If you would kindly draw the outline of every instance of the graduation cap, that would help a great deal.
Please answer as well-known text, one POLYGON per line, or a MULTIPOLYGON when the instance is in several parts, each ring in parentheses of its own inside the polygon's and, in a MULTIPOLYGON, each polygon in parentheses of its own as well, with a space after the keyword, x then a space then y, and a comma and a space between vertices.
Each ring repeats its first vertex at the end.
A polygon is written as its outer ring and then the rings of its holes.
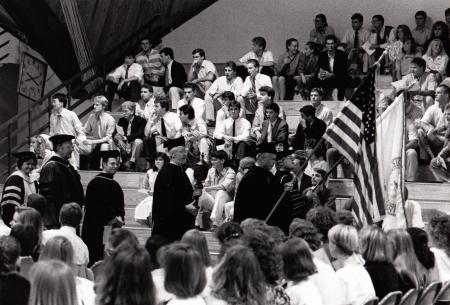
POLYGON ((285 150, 287 151, 282 151, 277 153, 276 159, 277 161, 282 159, 290 155, 294 154, 294 150, 285 150))
POLYGON ((107 150, 105 151, 100 151, 100 156, 105 163, 109 158, 116 158, 116 159, 120 158, 120 152, 117 150, 107 150))
POLYGON ((170 139, 166 139, 168 140, 164 142, 163 146, 167 148, 169 151, 173 148, 179 146, 185 146, 185 141, 184 137, 178 137, 180 138, 170 139))
POLYGON ((273 143, 262 143, 256 147, 256 152, 259 153, 266 153, 277 154, 277 152, 275 148, 275 144, 273 143))
POLYGON ((24 151, 20 152, 12 153, 12 155, 18 159, 18 160, 23 161, 34 159, 36 160, 37 158, 35 153, 30 151, 24 151))
POLYGON ((72 141, 75 137, 71 135, 65 134, 58 134, 50 137, 49 140, 52 142, 54 151, 58 145, 63 143, 65 142, 72 141))

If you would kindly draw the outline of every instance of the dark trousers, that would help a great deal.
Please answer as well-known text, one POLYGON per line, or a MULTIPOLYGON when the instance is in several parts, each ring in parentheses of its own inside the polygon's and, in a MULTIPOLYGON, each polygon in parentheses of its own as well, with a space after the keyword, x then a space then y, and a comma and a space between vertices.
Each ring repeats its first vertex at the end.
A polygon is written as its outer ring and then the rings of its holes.
POLYGON ((140 98, 140 91, 141 87, 140 83, 136 80, 128 83, 122 86, 121 90, 118 90, 118 84, 108 80, 105 87, 105 96, 109 102, 107 109, 109 111, 111 111, 112 103, 116 92, 120 97, 134 102, 138 102, 140 98))
POLYGON ((156 141, 155 136, 148 136, 143 139, 143 147, 145 158, 150 161, 151 164, 153 164, 156 157, 157 152, 156 145, 156 141))
POLYGON ((330 98, 333 89, 337 88, 338 92, 338 100, 343 100, 345 96, 346 82, 347 79, 343 80, 338 79, 333 77, 325 80, 321 80, 317 78, 315 79, 316 87, 322 87, 324 90, 324 99, 329 98, 330 98))

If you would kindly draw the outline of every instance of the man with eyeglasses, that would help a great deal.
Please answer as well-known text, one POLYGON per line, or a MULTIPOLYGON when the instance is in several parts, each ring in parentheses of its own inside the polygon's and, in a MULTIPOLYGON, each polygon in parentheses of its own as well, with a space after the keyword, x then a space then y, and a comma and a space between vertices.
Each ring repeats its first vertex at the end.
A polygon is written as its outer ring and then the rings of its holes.
POLYGON ((203 98, 206 92, 211 86, 213 81, 218 77, 218 73, 216 68, 214 64, 210 61, 205 58, 205 50, 198 48, 192 51, 193 61, 189 70, 188 77, 188 81, 198 85, 198 92, 199 96, 203 98))

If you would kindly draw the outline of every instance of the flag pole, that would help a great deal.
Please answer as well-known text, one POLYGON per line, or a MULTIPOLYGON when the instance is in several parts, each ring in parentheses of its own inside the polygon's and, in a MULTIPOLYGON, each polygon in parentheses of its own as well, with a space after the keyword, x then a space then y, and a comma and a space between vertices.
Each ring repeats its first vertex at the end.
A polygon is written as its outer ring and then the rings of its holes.
POLYGON ((312 190, 313 192, 320 186, 324 183, 331 174, 334 169, 343 161, 344 157, 345 156, 341 156, 329 170, 321 179, 317 184, 312 190))
POLYGON ((406 89, 403 93, 403 122, 402 149, 402 158, 401 162, 400 179, 400 189, 403 212, 405 219, 406 228, 409 228, 409 225, 406 210, 405 188, 405 184, 406 152, 406 132, 407 134, 406 125, 406 107, 407 93, 406 89))

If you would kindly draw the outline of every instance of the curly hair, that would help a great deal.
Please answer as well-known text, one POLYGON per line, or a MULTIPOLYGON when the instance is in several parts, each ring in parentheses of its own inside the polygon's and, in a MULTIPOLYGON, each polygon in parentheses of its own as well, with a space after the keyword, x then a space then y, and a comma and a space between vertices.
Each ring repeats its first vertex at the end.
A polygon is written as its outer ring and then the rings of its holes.
POLYGON ((450 215, 437 215, 431 218, 429 225, 429 231, 433 241, 436 247, 445 250, 446 254, 450 256, 450 215))
POLYGON ((435 264, 435 257, 433 253, 428 246, 428 238, 427 234, 423 229, 417 228, 412 227, 407 229, 407 231, 411 237, 413 244, 414 250, 419 261, 426 269, 434 268, 435 264))
POLYGON ((216 232, 216 236, 220 243, 222 244, 227 241, 231 239, 234 239, 239 238, 243 235, 243 231, 241 227, 238 223, 234 222, 225 222, 218 228, 216 232))
POLYGON ((252 249, 259 262, 262 271, 265 277, 267 283, 271 285, 275 285, 279 279, 282 269, 281 260, 281 256, 274 242, 268 235, 263 232, 259 231, 247 232, 243 237, 244 244, 251 249, 252 249))
POLYGON ((327 244, 328 240, 328 232, 332 227, 338 223, 336 216, 336 212, 329 208, 321 206, 321 207, 312 208, 306 215, 306 220, 308 220, 317 228, 319 232, 322 236, 322 241, 327 244))
POLYGON ((318 250, 321 246, 320 234, 317 228, 310 221, 298 218, 295 218, 291 223, 289 227, 289 238, 291 239, 297 237, 304 239, 308 243, 310 248, 314 251, 318 250))
POLYGON ((260 231, 266 234, 270 238, 278 245, 286 240, 286 236, 280 228, 275 226, 271 226, 267 224, 262 220, 253 218, 248 218, 241 222, 241 227, 244 233, 244 235, 248 233, 256 231, 260 231))

